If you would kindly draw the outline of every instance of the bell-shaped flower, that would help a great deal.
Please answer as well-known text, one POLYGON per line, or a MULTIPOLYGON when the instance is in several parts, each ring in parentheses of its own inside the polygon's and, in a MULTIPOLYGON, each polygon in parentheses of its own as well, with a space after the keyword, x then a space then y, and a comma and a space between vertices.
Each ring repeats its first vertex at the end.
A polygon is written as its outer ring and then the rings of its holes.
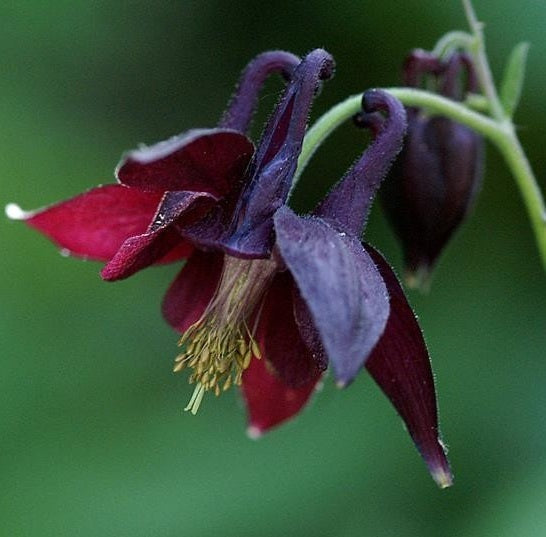
POLYGON ((300 62, 294 55, 282 52, 265 53, 254 60, 243 74, 242 81, 218 129, 192 131, 154 146, 130 152, 116 170, 120 184, 103 186, 48 208, 26 214, 14 205, 7 207, 8 215, 25 220, 66 250, 81 256, 108 261, 102 272, 103 278, 113 280, 126 277, 151 264, 187 257, 187 261, 166 296, 163 310, 168 320, 184 334, 180 342, 183 348, 175 370, 188 366, 194 370, 189 382, 196 382, 196 388, 187 409, 196 412, 206 391, 213 390, 217 395, 232 384, 241 384, 243 372, 259 352, 250 318, 277 270, 277 264, 270 259, 274 211, 285 202, 297 164, 312 101, 322 82, 334 74, 333 58, 323 49, 315 49, 300 62), (269 72, 281 70, 291 79, 266 126, 257 150, 240 130, 248 127, 261 82, 269 72), (260 255, 231 256, 224 253, 231 250, 226 241, 232 236, 231 223, 240 219, 245 203, 248 199, 250 211, 243 211, 254 219, 249 237, 262 239, 260 255), (265 257, 251 262, 239 257, 265 257))
POLYGON ((207 391, 218 395, 234 384, 241 384, 248 411, 250 435, 257 436, 297 414, 308 401, 327 366, 331 365, 338 385, 346 387, 365 366, 399 412, 436 481, 443 487, 451 484, 451 473, 439 438, 434 384, 428 355, 419 326, 390 267, 375 250, 359 241, 374 194, 401 147, 407 119, 401 103, 382 91, 366 92, 363 102, 366 113, 385 114, 373 143, 310 217, 300 217, 285 206, 306 131, 309 110, 320 83, 333 74, 334 63, 329 53, 317 48, 294 67, 293 57, 280 52, 281 60, 265 56, 244 77, 220 128, 189 133, 158 145, 130 153, 117 169, 120 184, 103 187, 42 211, 22 215, 28 223, 76 254, 109 261, 102 273, 107 280, 123 278, 150 264, 187 256, 188 260, 166 294, 162 309, 168 322, 182 334, 174 371, 188 369, 195 388, 186 410, 196 413, 207 391), (255 149, 241 131, 248 126, 259 83, 245 86, 245 80, 261 81, 271 69, 290 71, 290 80, 255 149))

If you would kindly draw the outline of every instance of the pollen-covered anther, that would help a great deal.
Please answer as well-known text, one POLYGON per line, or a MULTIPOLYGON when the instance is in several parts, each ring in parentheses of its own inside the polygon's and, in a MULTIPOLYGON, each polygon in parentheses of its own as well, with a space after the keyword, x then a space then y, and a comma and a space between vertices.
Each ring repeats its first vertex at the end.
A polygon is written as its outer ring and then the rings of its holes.
POLYGON ((197 383, 194 393, 189 403, 185 409, 195 414, 199 407, 205 392, 213 390, 217 396, 232 386, 241 384, 243 371, 248 367, 253 356, 259 358, 260 354, 256 343, 244 323, 238 326, 226 326, 218 328, 217 323, 213 317, 198 321, 181 337, 180 344, 186 348, 175 360, 174 372, 178 372, 188 367, 193 370, 189 379, 190 383, 197 383))
POLYGON ((182 351, 175 359, 174 373, 187 368, 192 370, 188 381, 197 385, 185 410, 195 415, 206 391, 214 391, 216 397, 234 385, 241 385, 243 372, 248 368, 253 357, 260 358, 261 354, 252 333, 247 324, 262 296, 267 284, 274 273, 274 265, 268 260, 245 261, 226 256, 223 273, 216 293, 201 318, 186 330, 179 341, 182 351))

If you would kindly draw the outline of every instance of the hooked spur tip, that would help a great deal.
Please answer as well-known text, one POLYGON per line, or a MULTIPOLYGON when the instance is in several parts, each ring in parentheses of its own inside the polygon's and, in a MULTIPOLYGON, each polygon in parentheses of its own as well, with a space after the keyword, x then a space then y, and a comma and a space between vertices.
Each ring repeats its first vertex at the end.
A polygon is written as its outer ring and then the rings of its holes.
POLYGON ((304 60, 304 62, 306 58, 309 61, 318 61, 322 62, 319 73, 319 79, 324 81, 332 78, 335 72, 335 61, 333 57, 330 53, 325 50, 321 48, 318 48, 313 50, 308 54, 304 60))

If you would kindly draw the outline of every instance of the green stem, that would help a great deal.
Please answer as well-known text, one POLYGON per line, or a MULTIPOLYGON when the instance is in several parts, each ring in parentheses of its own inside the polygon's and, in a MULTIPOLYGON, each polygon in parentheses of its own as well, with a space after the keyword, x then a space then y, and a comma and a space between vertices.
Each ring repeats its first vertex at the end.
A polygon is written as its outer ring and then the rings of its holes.
MULTIPOLYGON (((497 147, 505 159, 514 177, 523 199, 533 228, 542 262, 546 271, 546 207, 535 177, 511 123, 504 120, 494 120, 468 108, 463 104, 426 91, 409 88, 385 88, 390 93, 396 97, 406 106, 425 108, 432 114, 444 116, 469 127, 492 141, 497 147)), ((361 110, 362 95, 354 95, 337 105, 322 116, 307 133, 298 163, 298 167, 292 188, 294 188, 302 173, 315 151, 336 128, 361 110)))
POLYGON ((483 32, 483 24, 478 21, 470 0, 463 0, 464 7, 468 22, 474 36, 473 42, 467 48, 471 53, 473 57, 478 78, 482 89, 489 102, 489 105, 492 116, 498 121, 506 121, 507 117, 500 101, 492 75, 485 49, 485 42, 483 32))
MULTIPOLYGON (((449 117, 472 128, 485 136, 490 137, 495 135, 499 127, 495 121, 477 112, 472 111, 465 106, 449 99, 427 91, 410 88, 387 88, 386 90, 399 99, 404 105, 427 108, 431 113, 449 117)), ((361 110, 362 95, 358 94, 348 98, 332 108, 319 119, 306 134, 301 154, 299 158, 297 171, 293 183, 293 189, 314 153, 329 135, 339 126, 361 110)))
POLYGON ((451 54, 454 49, 467 49, 472 46, 475 37, 466 32, 460 31, 453 31, 446 34, 438 40, 432 52, 436 57, 443 58, 451 54))
POLYGON ((501 134, 494 141, 510 169, 522 196, 525 205, 535 234, 537 245, 544 269, 546 270, 546 209, 543 197, 531 167, 519 140, 514 130, 513 126, 510 122, 507 128, 503 129, 501 134))
POLYGON ((464 102, 465 105, 471 109, 480 112, 485 113, 489 112, 489 102, 486 97, 482 95, 472 94, 468 94, 464 102))

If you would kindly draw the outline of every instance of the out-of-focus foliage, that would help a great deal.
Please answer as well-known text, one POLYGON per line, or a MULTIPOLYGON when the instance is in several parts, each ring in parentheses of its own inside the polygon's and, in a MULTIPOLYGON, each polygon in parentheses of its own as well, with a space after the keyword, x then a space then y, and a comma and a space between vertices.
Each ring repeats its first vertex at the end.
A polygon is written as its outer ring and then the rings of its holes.
MULTIPOLYGON (((429 297, 410 294, 427 337, 437 377, 442 423, 456 477, 454 489, 438 492, 391 407, 369 379, 362 377, 347 391, 337 391, 329 382, 313 404, 297 421, 254 443, 245 437, 243 412, 235 391, 205 402, 197 419, 181 413, 191 391, 184 378, 170 374, 177 339, 160 318, 159 302, 177 267, 148 270, 123 283, 101 283, 97 265, 60 257, 46 240, 17 223, 0 220, 0 337, 2 365, 0 380, 0 535, 13 537, 110 536, 338 536, 538 536, 546 525, 544 476, 546 472, 546 360, 546 282, 516 189, 494 150, 489 147, 485 186, 476 210, 440 261, 429 297)), ((431 47, 439 35, 465 25, 459 2, 383 1, 236 2, 46 2, 30 1, 1 3, 0 62, 0 205, 15 200, 28 209, 64 198, 110 179, 121 152, 141 142, 153 142, 194 126, 213 126, 221 113, 240 70, 251 56, 267 48, 284 48, 300 53, 322 45, 336 56, 339 71, 316 102, 314 116, 351 93, 371 87, 398 84, 400 62, 410 47, 431 47)), ((525 39, 531 43, 527 79, 516 121, 544 189, 544 151, 546 44, 543 26, 546 4, 530 1, 475 1, 475 6, 486 27, 489 52, 498 78, 512 45, 525 39)), ((308 208, 357 156, 365 138, 349 125, 324 145, 303 177, 295 202, 298 209, 308 208)), ((368 226, 374 242, 400 267, 400 254, 378 209, 368 226)), ((263 95, 259 117, 266 118, 280 84, 271 83, 263 95)))

